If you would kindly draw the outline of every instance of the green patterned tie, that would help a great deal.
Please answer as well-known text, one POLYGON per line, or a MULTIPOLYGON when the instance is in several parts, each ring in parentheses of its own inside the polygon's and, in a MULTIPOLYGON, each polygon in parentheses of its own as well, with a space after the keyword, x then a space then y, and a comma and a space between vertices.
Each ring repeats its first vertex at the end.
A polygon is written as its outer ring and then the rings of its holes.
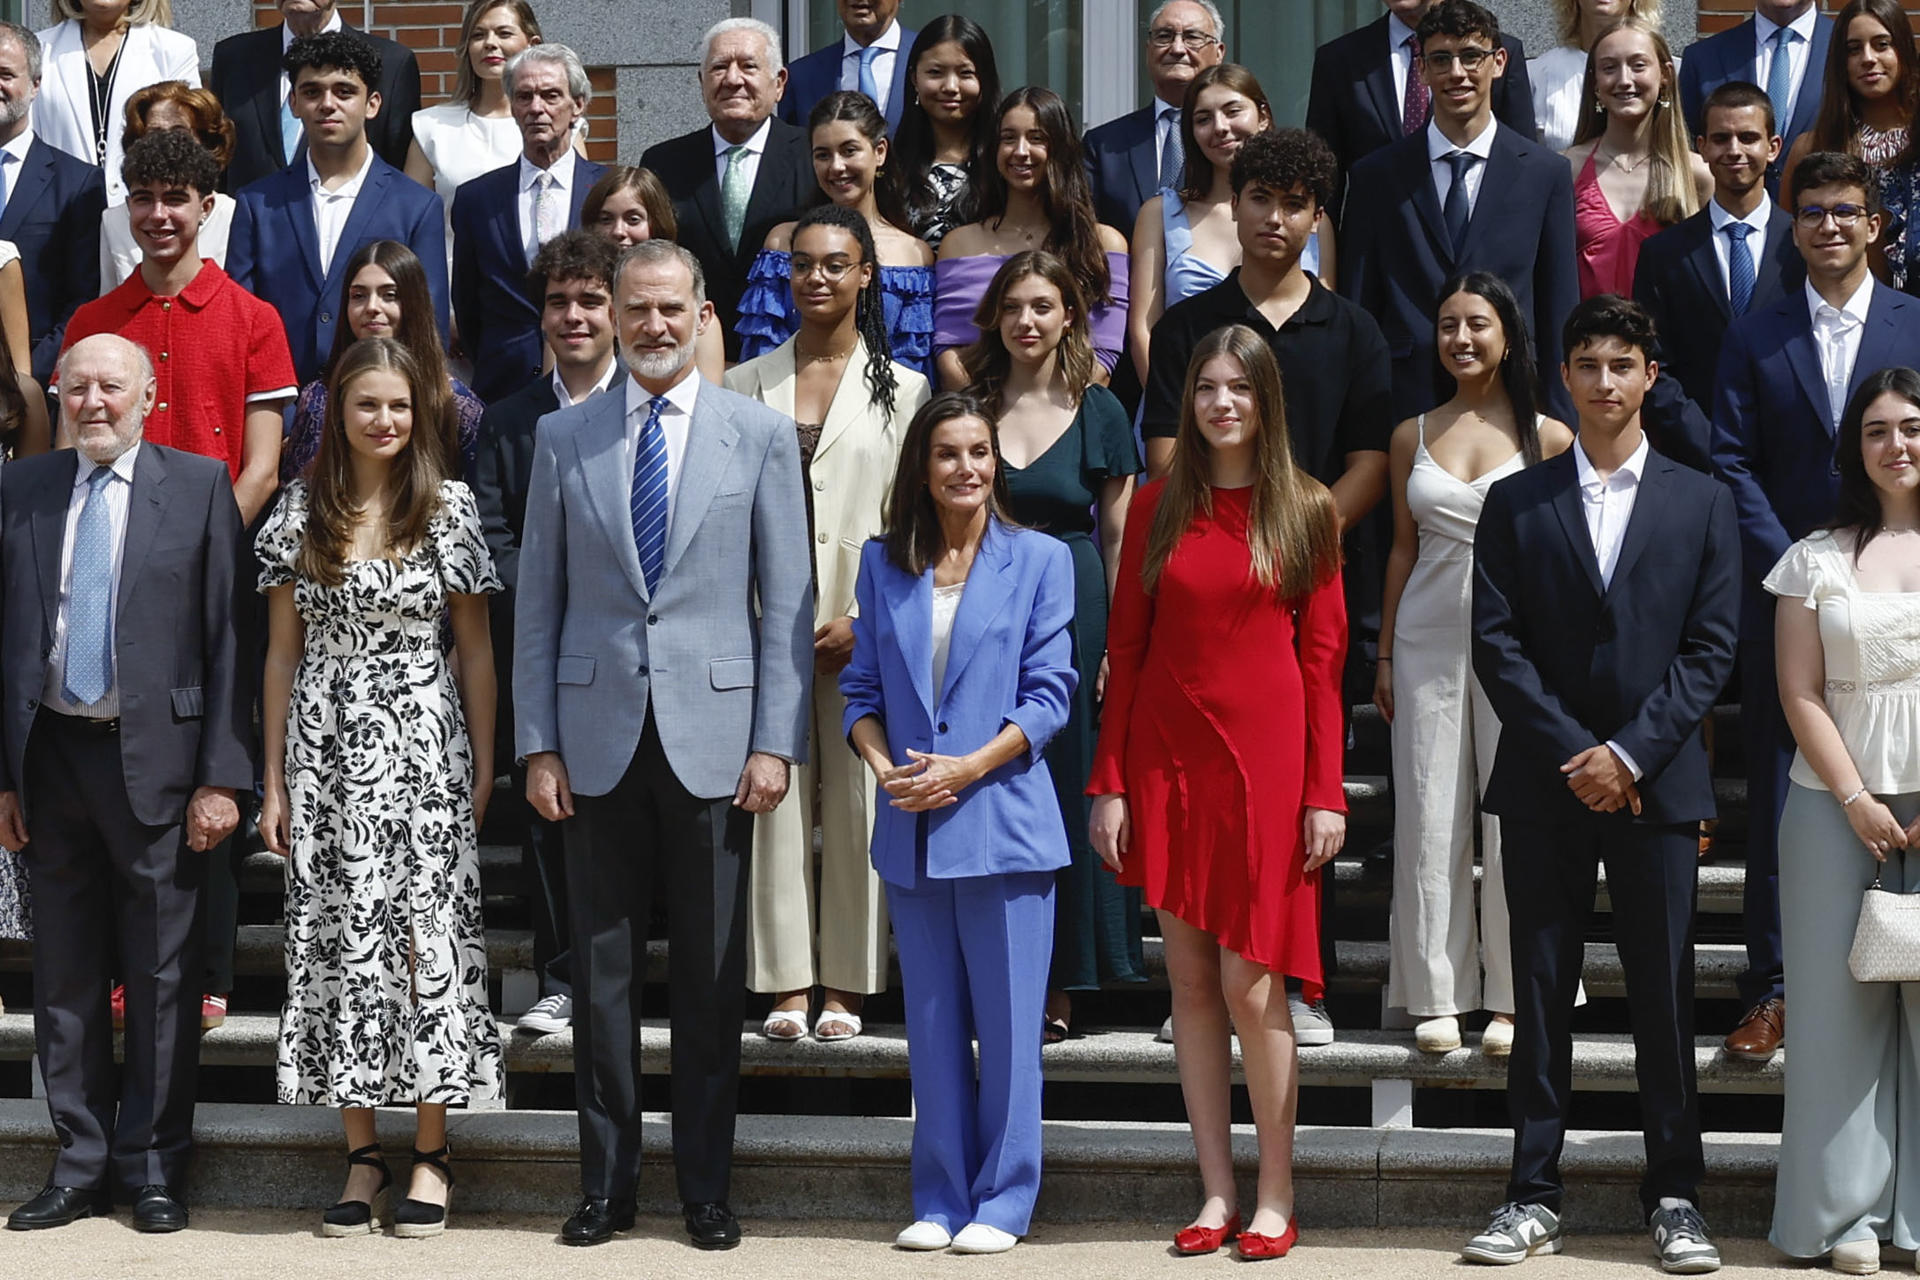
POLYGON ((723 218, 729 246, 737 251, 743 232, 747 208, 751 193, 744 166, 748 151, 746 145, 733 145, 726 150, 727 166, 721 190, 723 218))

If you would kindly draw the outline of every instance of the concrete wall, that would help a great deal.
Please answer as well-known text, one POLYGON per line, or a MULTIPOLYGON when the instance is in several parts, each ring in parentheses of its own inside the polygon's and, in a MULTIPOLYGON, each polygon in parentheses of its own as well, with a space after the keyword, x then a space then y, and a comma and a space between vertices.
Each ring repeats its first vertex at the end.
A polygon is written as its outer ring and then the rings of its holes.
MULTIPOLYGON (((1503 28, 1520 37, 1530 55, 1551 46, 1558 41, 1554 18, 1555 5, 1549 0, 1481 0, 1498 16, 1503 28)), ((1665 0, 1663 7, 1663 27, 1670 43, 1677 52, 1695 38, 1700 8, 1698 0, 1665 0)))

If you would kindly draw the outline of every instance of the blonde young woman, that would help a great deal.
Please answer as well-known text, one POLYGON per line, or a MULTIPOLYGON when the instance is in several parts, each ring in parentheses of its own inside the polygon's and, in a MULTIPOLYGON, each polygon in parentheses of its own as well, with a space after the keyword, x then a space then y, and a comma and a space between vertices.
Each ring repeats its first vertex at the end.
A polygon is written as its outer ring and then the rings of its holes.
MULTIPOLYGON (((1527 61, 1526 72, 1530 81, 1540 141, 1555 151, 1563 151, 1573 143, 1582 110, 1582 92, 1588 53, 1603 31, 1624 18, 1635 18, 1656 29, 1661 28, 1662 0, 1552 0, 1560 44, 1527 61)), ((1509 76, 1518 70, 1510 67, 1509 76)))
POLYGON ((108 204, 124 201, 126 193, 121 171, 127 99, 148 85, 177 79, 197 88, 200 84, 198 48, 192 38, 172 30, 172 0, 51 0, 50 15, 55 24, 36 33, 43 49, 40 91, 32 104, 33 132, 50 145, 103 168, 108 204))
POLYGON ((1582 114, 1573 145, 1563 152, 1574 172, 1576 258, 1581 299, 1608 293, 1631 297, 1639 247, 1649 236, 1696 213, 1711 195, 1714 181, 1703 160, 1690 151, 1677 91, 1677 71, 1664 37, 1644 20, 1629 18, 1607 27, 1589 50, 1582 92, 1582 114))

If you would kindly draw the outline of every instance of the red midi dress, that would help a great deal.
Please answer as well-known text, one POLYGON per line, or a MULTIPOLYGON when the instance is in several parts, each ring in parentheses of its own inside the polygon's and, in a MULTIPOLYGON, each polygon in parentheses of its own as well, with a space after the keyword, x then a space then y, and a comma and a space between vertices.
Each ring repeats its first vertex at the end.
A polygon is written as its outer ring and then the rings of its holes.
POLYGON ((1251 489, 1212 489, 1212 514, 1199 513, 1168 559, 1153 596, 1140 583, 1147 538, 1163 484, 1142 487, 1130 508, 1108 638, 1109 678, 1088 794, 1125 794, 1132 832, 1119 881, 1142 887, 1146 902, 1216 937, 1222 946, 1263 967, 1301 980, 1308 999, 1318 999, 1324 983, 1319 947, 1319 873, 1304 872, 1303 813, 1308 806, 1345 813, 1341 676, 1347 640, 1345 605, 1337 571, 1300 600, 1281 602, 1254 580, 1246 533, 1251 489))

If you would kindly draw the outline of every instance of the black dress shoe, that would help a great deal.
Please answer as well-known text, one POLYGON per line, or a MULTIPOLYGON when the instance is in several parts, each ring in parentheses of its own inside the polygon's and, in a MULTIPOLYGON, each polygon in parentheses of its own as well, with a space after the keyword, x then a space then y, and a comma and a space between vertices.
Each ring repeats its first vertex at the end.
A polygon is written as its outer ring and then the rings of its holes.
POLYGON ((152 1184, 141 1188, 134 1199, 132 1212, 135 1229, 142 1232, 155 1233, 175 1232, 188 1226, 188 1210, 163 1184, 152 1184))
POLYGON ((687 1231, 694 1247, 707 1250, 721 1250, 735 1248, 740 1242, 741 1234, 738 1222, 731 1210, 723 1201, 683 1205, 683 1213, 687 1231))
POLYGON ((632 1230, 635 1219, 635 1208, 632 1201, 590 1197, 585 1199, 563 1225, 560 1235, 563 1244, 581 1246, 605 1243, 615 1232, 632 1230))
POLYGON ((109 1197, 103 1190, 62 1187, 48 1184, 39 1195, 14 1210, 7 1220, 7 1228, 14 1230, 33 1230, 65 1226, 81 1218, 109 1212, 109 1197))

